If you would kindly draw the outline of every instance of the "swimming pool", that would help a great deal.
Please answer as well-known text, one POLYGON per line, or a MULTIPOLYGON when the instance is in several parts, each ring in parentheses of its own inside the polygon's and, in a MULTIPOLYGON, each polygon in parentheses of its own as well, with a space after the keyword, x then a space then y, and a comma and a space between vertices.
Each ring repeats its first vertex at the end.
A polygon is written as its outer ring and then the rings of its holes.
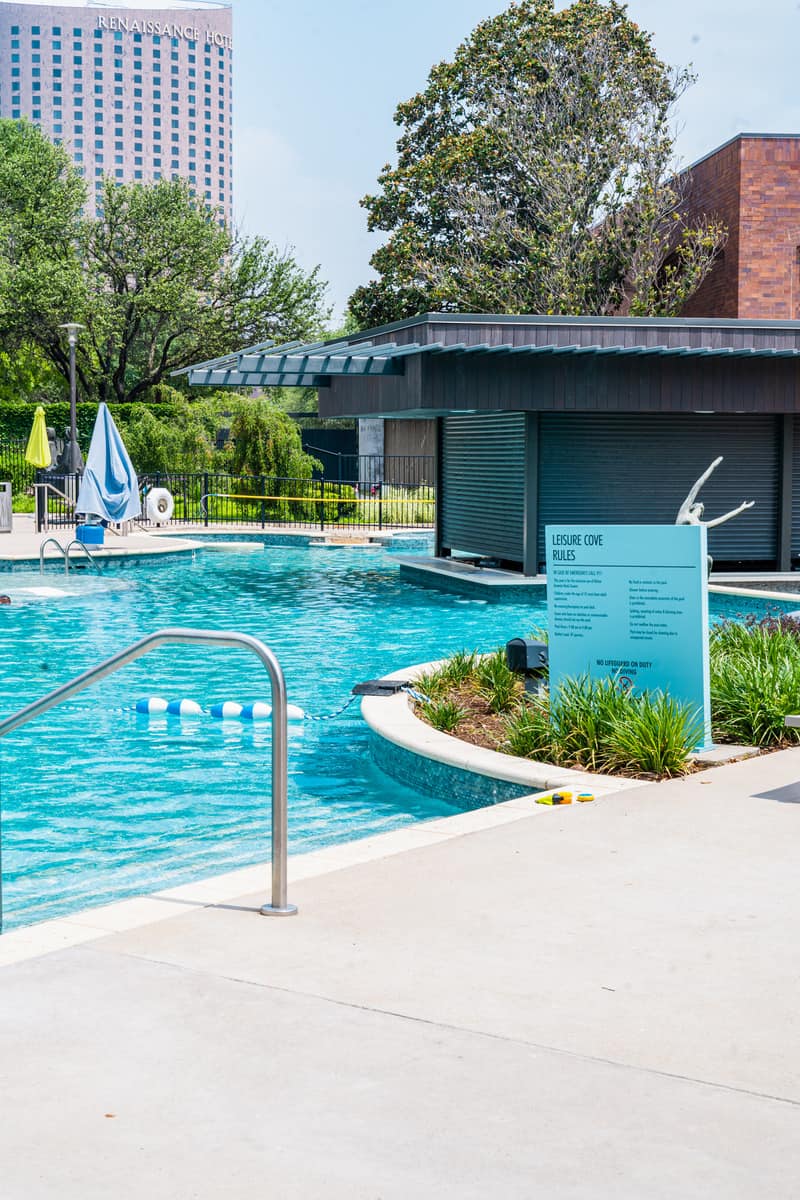
MULTIPOLYGON (((264 669, 247 653, 183 647, 158 650, 1 741, 0 756, 5 924, 7 929, 264 860, 269 852, 269 724, 136 715, 130 707, 139 696, 189 697, 204 703, 270 699, 264 669)), ((544 591, 494 603, 417 586, 401 578, 394 554, 383 549, 329 550, 255 543, 252 549, 106 564, 102 578, 87 573, 3 574, 2 587, 15 602, 0 610, 0 674, 5 716, 146 633, 170 625, 233 629, 259 637, 276 651, 286 675, 290 701, 319 716, 341 708, 354 683, 470 646, 488 650, 545 622, 544 591)), ((334 720, 289 726, 289 851, 311 850, 458 811, 454 806, 403 787, 381 773, 371 761, 367 731, 356 703, 334 720)), ((715 596, 711 605, 717 616, 765 609, 762 601, 715 596)))

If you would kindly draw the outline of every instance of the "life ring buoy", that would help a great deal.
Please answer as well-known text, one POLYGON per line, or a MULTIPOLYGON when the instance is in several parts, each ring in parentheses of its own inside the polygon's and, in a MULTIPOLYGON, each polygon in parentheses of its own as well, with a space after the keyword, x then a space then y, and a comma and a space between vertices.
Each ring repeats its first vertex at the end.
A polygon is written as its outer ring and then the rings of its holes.
POLYGON ((174 511, 174 500, 172 495, 166 488, 151 488, 146 497, 146 507, 148 518, 156 524, 168 523, 172 518, 174 511))

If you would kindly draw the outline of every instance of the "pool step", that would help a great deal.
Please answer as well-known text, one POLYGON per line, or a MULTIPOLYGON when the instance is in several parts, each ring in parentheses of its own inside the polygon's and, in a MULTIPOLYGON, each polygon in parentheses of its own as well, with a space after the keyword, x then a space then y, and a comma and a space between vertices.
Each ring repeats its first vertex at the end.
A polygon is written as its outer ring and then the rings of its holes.
POLYGON ((346 548, 367 548, 374 549, 384 545, 392 539, 384 537, 369 537, 365 539, 363 535, 349 537, 341 534, 313 537, 308 543, 310 547, 335 549, 346 548))

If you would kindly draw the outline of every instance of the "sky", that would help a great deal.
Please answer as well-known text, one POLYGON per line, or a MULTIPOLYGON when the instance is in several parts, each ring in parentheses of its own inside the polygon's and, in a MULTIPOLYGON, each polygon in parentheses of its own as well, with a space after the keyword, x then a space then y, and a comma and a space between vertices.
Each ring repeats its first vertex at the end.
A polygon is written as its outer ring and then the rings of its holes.
MULTIPOLYGON (((244 235, 264 235, 282 249, 291 248, 303 268, 318 266, 328 285, 334 326, 355 287, 371 278, 369 261, 380 236, 368 233, 360 198, 374 190, 381 167, 393 159, 398 130, 392 119, 396 105, 423 88, 431 66, 449 56, 480 20, 505 10, 505 0, 234 0, 234 162, 235 220, 244 235)), ((672 65, 692 66, 699 80, 682 99, 677 115, 677 153, 682 164, 689 164, 739 132, 800 133, 800 89, 797 85, 800 44, 800 1, 791 0, 629 0, 631 18, 652 33, 659 57, 672 65)))

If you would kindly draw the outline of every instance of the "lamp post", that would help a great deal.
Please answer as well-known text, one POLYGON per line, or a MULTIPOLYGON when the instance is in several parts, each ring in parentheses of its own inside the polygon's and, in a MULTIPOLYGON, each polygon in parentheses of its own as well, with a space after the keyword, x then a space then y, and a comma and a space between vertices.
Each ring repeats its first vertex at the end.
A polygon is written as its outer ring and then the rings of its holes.
POLYGON ((69 444, 65 451, 64 458, 65 470, 71 474, 78 474, 83 469, 83 460, 77 440, 77 413, 76 348, 78 331, 86 327, 81 324, 73 322, 59 326, 67 331, 70 354, 69 366, 70 370, 70 435, 69 444))

